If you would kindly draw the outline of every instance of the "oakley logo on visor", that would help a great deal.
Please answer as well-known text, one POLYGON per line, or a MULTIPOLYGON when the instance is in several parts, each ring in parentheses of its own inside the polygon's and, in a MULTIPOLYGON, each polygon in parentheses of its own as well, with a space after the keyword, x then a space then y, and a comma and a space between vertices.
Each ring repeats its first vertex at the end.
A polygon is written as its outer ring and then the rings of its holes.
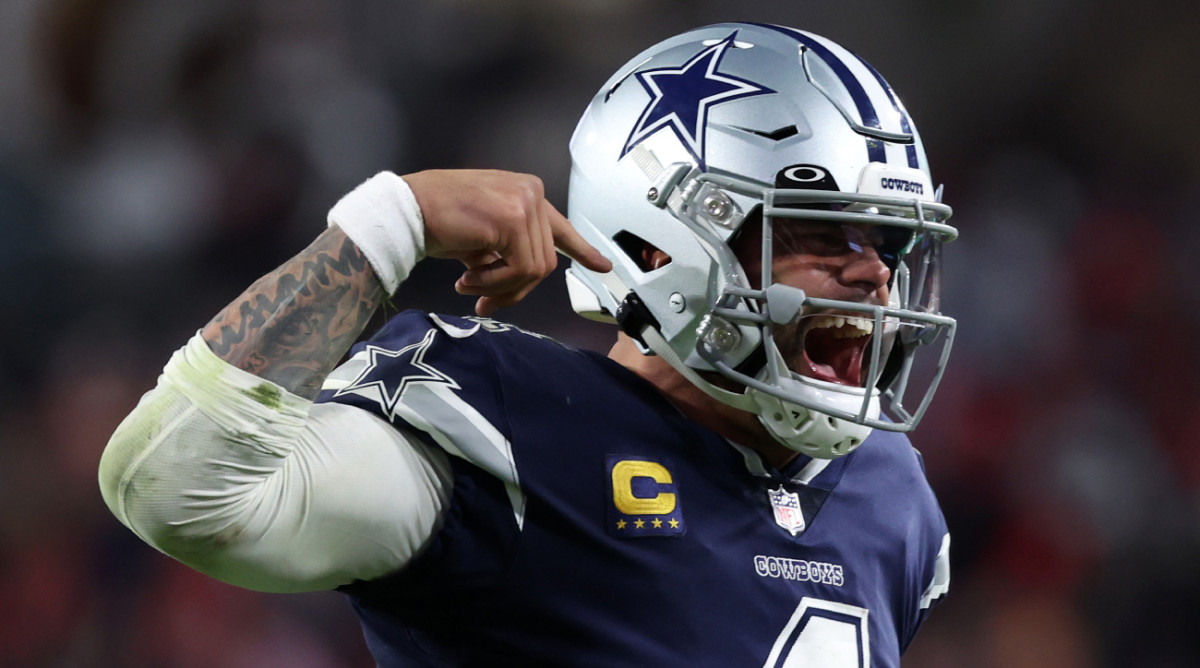
POLYGON ((787 167, 778 172, 775 179, 775 187, 783 189, 803 189, 837 191, 839 190, 835 180, 824 168, 813 165, 801 164, 787 167))

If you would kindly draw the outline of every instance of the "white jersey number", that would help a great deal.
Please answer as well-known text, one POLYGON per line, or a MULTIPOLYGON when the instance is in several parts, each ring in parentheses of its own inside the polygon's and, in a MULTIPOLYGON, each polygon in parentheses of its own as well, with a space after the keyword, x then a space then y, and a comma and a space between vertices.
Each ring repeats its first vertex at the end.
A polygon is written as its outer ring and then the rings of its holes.
POLYGON ((869 668, 870 662, 867 609, 842 603, 804 597, 777 639, 763 668, 793 668, 817 666, 824 668, 869 668))

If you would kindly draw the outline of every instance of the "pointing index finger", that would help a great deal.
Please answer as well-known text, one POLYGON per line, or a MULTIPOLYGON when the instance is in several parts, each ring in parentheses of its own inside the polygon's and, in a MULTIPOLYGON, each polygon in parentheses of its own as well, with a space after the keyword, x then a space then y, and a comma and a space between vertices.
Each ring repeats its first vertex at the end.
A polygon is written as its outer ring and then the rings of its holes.
POLYGON ((612 264, 601 252, 585 240, 566 218, 552 205, 548 202, 544 202, 547 217, 549 221, 556 247, 564 254, 578 262, 585 267, 594 271, 607 272, 612 270, 612 264))

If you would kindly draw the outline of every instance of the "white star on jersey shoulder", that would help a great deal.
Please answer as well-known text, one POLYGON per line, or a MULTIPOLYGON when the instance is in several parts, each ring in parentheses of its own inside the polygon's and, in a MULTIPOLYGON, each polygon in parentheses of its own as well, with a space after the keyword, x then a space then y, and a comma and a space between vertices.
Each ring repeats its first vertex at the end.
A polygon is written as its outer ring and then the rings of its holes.
POLYGON ((354 394, 378 402, 385 415, 393 422, 397 416, 397 410, 407 390, 418 385, 446 385, 453 389, 461 389, 456 381, 435 367, 425 362, 424 357, 439 330, 430 328, 421 341, 393 350, 369 344, 349 361, 363 361, 365 365, 355 379, 336 391, 335 396, 354 394), (413 372, 394 377, 394 373, 385 375, 377 373, 381 364, 403 364, 403 358, 412 355, 408 363, 413 372))

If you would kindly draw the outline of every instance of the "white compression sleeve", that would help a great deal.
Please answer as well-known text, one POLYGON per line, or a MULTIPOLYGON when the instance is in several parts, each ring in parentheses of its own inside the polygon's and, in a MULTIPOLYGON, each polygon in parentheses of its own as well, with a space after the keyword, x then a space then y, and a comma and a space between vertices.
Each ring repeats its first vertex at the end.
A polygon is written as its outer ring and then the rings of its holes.
POLYGON ((232 584, 263 591, 288 592, 327 589, 356 580, 381 576, 402 566, 426 545, 440 524, 451 486, 448 457, 368 412, 340 404, 315 404, 219 359, 198 334, 167 365, 156 388, 146 394, 113 435, 100 463, 100 484, 105 501, 119 520, 154 547, 201 571, 232 584))

